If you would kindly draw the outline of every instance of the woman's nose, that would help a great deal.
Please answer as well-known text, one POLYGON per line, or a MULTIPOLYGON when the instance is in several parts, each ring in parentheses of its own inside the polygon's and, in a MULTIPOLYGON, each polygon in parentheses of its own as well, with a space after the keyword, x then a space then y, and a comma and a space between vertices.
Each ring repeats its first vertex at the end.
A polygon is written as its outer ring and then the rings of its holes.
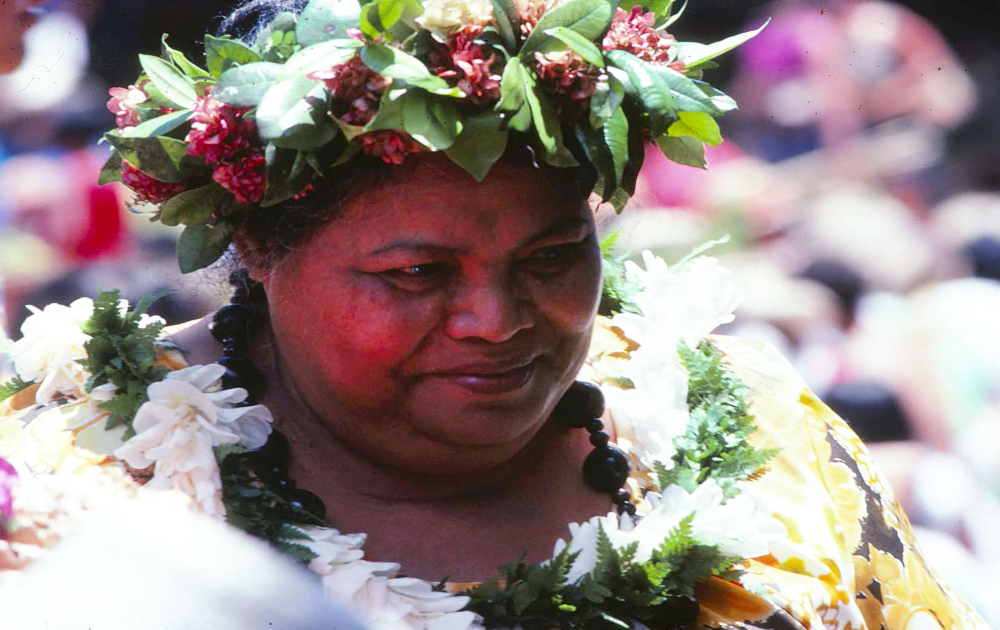
POLYGON ((453 301, 446 325, 446 333, 454 339, 471 339, 476 338, 495 343, 507 341, 519 332, 534 325, 534 313, 529 301, 520 297, 506 283, 496 282, 477 286, 470 286, 460 291, 453 301))

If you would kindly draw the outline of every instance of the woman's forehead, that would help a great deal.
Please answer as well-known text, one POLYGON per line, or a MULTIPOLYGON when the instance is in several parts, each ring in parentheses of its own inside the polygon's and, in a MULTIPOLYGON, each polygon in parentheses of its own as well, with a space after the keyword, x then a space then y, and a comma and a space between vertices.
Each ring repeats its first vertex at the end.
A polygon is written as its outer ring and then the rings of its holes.
POLYGON ((326 236, 351 245, 351 249, 373 251, 390 247, 395 243, 436 243, 453 248, 472 247, 487 242, 509 246, 550 232, 588 224, 589 212, 586 205, 559 192, 543 174, 534 169, 514 167, 498 169, 482 182, 476 182, 462 171, 436 168, 422 172, 418 170, 354 197, 346 206, 344 214, 330 225, 326 236))

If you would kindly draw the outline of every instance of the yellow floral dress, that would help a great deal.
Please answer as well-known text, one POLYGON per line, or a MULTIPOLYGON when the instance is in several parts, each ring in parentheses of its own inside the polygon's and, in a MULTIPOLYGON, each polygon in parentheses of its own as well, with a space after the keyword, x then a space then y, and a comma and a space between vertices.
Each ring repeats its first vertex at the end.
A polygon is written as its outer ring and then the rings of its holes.
POLYGON ((778 629, 827 628, 834 630, 926 630, 988 628, 983 620, 967 604, 939 580, 920 555, 909 522, 864 445, 847 424, 814 396, 784 359, 770 348, 734 338, 712 337, 712 341, 722 350, 732 370, 746 383, 758 430, 749 438, 756 448, 781 448, 765 473, 747 487, 761 505, 786 526, 788 536, 766 556, 751 559, 741 587, 718 580, 704 584, 699 593, 702 612, 700 622, 711 627, 745 627, 778 629))

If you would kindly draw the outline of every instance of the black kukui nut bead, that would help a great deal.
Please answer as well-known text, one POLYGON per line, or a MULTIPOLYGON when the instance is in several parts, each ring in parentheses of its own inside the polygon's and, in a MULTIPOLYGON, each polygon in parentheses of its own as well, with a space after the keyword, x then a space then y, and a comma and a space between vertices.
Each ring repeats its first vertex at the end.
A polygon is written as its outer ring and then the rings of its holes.
POLYGON ((553 415, 559 423, 572 428, 583 428, 588 420, 602 415, 604 411, 604 396, 596 385, 581 381, 575 381, 561 399, 554 410, 553 415))
POLYGON ((592 434, 603 430, 604 426, 603 421, 599 418, 592 418, 587 420, 584 426, 588 432, 592 434))
POLYGON ((248 305, 231 303, 219 309, 214 315, 209 328, 216 340, 224 342, 227 338, 237 340, 246 340, 250 337, 254 308, 248 305))
POLYGON ((589 487, 599 492, 612 494, 622 487, 627 480, 630 468, 627 456, 615 446, 609 444, 593 450, 585 460, 583 467, 584 480, 589 487))
POLYGON ((251 399, 257 399, 264 389, 266 382, 263 373, 250 361, 236 357, 223 357, 215 362, 225 367, 226 371, 221 378, 222 387, 226 389, 238 387, 246 388, 251 399))
POLYGON ((620 505, 625 502, 631 501, 631 495, 630 491, 624 488, 620 488, 614 495, 613 500, 616 505, 620 505))
POLYGON ((656 608, 656 613, 659 621, 663 623, 663 627, 672 629, 677 628, 684 628, 695 622, 700 612, 700 605, 694 597, 678 597, 668 600, 656 608))
POLYGON ((630 501, 626 500, 621 503, 618 507, 617 511, 619 515, 626 513, 630 516, 635 516, 636 512, 636 506, 630 501))
POLYGON ((599 448, 604 446, 608 444, 610 438, 608 434, 604 431, 597 431, 590 434, 590 443, 594 446, 599 448))
POLYGON ((303 489, 295 489, 288 497, 290 504, 299 509, 303 509, 308 512, 321 519, 325 517, 326 509, 321 499, 313 493, 303 489))
POLYGON ((295 481, 288 477, 282 477, 274 480, 274 482, 270 485, 275 492, 282 496, 290 496, 292 492, 296 490, 296 485, 295 481))
POLYGON ((258 456, 269 463, 287 466, 290 460, 291 452, 291 448, 287 438, 284 434, 276 430, 272 430, 264 446, 256 452, 258 456))

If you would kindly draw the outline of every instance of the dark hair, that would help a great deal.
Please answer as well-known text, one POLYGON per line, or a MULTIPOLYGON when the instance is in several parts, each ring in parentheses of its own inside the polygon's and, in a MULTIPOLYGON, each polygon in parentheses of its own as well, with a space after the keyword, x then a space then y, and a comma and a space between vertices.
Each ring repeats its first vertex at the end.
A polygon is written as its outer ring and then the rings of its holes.
MULTIPOLYGON (((375 158, 360 153, 344 164, 329 170, 313 182, 313 190, 298 200, 290 200, 275 207, 250 209, 235 213, 234 237, 239 244, 240 255, 244 262, 262 268, 270 267, 317 228, 336 218, 348 201, 361 191, 381 185, 412 170, 422 159, 413 155, 401 166, 388 165, 375 158)), ((536 159, 528 139, 520 134, 511 131, 507 150, 501 158, 503 162, 539 168, 555 188, 572 200, 582 202, 586 200, 596 173, 587 160, 580 156, 581 167, 567 168, 551 167, 536 159)), ((308 0, 250 0, 239 5, 221 25, 220 32, 249 40, 254 40, 263 27, 282 11, 298 12, 308 0)), ((567 146, 573 151, 572 139, 567 138, 567 146)))

